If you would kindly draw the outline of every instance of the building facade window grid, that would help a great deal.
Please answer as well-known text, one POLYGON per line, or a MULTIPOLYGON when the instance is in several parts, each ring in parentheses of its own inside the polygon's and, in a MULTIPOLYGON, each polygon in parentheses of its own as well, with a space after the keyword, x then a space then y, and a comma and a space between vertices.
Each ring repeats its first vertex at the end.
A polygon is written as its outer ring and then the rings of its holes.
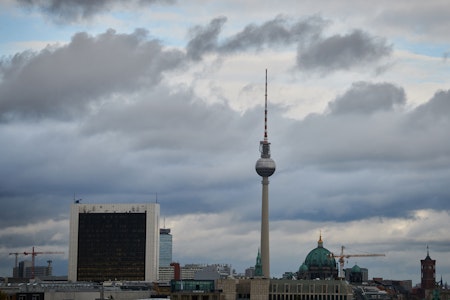
POLYGON ((153 281, 158 280, 159 256, 159 204, 155 203, 137 204, 88 204, 74 203, 71 208, 69 258, 68 280, 74 282, 80 280, 88 273, 92 281, 119 280, 138 280, 153 281), (101 246, 97 249, 103 249, 109 255, 99 258, 91 246, 99 242, 108 245, 109 249, 105 250, 101 246), (86 263, 92 257, 98 257, 98 261, 93 264, 86 263), (88 236, 101 236, 97 241, 88 236), (109 240, 103 240, 103 236, 109 236, 109 240), (91 221, 95 223, 88 225, 91 221), (132 216, 141 216, 136 218, 132 216))

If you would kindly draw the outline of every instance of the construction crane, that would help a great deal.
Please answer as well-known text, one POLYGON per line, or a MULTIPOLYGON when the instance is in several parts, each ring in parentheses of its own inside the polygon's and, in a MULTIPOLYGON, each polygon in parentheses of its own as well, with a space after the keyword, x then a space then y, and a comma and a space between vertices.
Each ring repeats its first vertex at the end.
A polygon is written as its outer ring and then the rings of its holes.
POLYGON ((39 254, 64 254, 64 252, 37 252, 36 253, 35 248, 33 245, 32 250, 32 252, 23 252, 24 255, 32 255, 31 278, 32 279, 34 279, 35 273, 35 257, 39 254))
POLYGON ((385 254, 344 254, 344 246, 341 246, 341 253, 338 255, 331 253, 330 254, 331 257, 339 259, 338 260, 340 265, 339 274, 340 278, 344 278, 344 270, 343 272, 344 264, 344 258, 357 257, 370 257, 381 256, 385 256, 385 254))
POLYGON ((17 277, 17 274, 16 274, 18 271, 18 255, 23 253, 16 252, 12 252, 14 253, 9 253, 9 255, 15 255, 15 267, 13 273, 13 277, 17 277))

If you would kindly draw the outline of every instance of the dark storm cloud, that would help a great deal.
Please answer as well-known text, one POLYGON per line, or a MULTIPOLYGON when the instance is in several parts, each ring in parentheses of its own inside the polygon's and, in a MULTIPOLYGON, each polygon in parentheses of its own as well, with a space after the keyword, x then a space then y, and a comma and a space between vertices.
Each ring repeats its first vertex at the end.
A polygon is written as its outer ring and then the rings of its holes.
POLYGON ((315 37, 320 35, 327 22, 320 18, 314 17, 291 24, 289 19, 280 16, 261 25, 251 24, 245 27, 242 31, 222 40, 218 40, 221 30, 227 19, 226 17, 222 17, 214 19, 210 22, 208 26, 200 26, 194 27, 191 31, 192 39, 188 42, 187 49, 189 56, 197 60, 207 53, 216 52, 223 54, 229 54, 251 50, 259 50, 265 47, 276 47, 287 46, 297 43, 303 44, 308 42, 315 37))
POLYGON ((436 92, 432 98, 427 102, 418 107, 407 116, 405 123, 415 135, 410 137, 415 141, 418 141, 416 148, 407 151, 408 157, 425 159, 423 153, 427 153, 431 156, 427 158, 427 163, 423 166, 432 169, 443 171, 450 165, 450 156, 449 151, 450 143, 445 136, 450 129, 450 90, 436 92))
POLYGON ((386 217, 409 217, 412 210, 433 208, 443 210, 450 210, 450 194, 447 184, 450 177, 450 142, 447 136, 450 129, 450 91, 439 91, 426 103, 410 111, 403 109, 393 109, 398 106, 403 107, 406 103, 403 89, 388 83, 377 84, 365 83, 357 83, 329 104, 330 111, 320 114, 312 115, 299 122, 294 122, 284 132, 286 136, 281 140, 290 140, 290 146, 283 156, 290 159, 281 163, 289 164, 289 173, 277 176, 283 176, 283 194, 289 197, 274 215, 281 219, 285 217, 296 219, 347 221, 379 216, 386 217), (298 184, 304 188, 297 189, 298 184))
POLYGON ((332 102, 330 102, 328 106, 332 114, 339 114, 354 113, 369 114, 381 111, 389 111, 394 109, 395 107, 402 106, 406 103, 406 96, 403 88, 394 85, 389 83, 381 83, 373 84, 365 82, 353 83, 352 87, 345 93, 337 98, 332 102))
POLYGON ((450 91, 449 90, 445 91, 440 91, 436 92, 432 99, 428 102, 419 106, 416 110, 414 116, 420 119, 427 118, 430 120, 444 119, 445 120, 450 121, 450 114, 449 116, 450 108, 450 91))
POLYGON ((334 71, 337 70, 348 70, 358 66, 360 67, 378 61, 382 58, 389 56, 392 51, 392 46, 388 45, 385 39, 372 36, 367 33, 360 30, 356 30, 351 33, 346 35, 336 35, 329 37, 319 39, 307 47, 299 47, 297 61, 298 66, 300 70, 334 71))
MULTIPOLYGON (((69 0, 71 1, 63 0, 16 0, 17 2, 26 7, 33 8, 35 7, 50 15, 51 17, 59 22, 65 23, 69 21, 75 21, 83 19, 88 19, 97 14, 107 12, 117 5, 125 5, 124 1, 118 0, 69 0)), ((131 4, 136 5, 146 5, 158 3, 173 3, 175 0, 132 0, 126 2, 127 6, 131 4)))
MULTIPOLYGON (((262 111, 246 113, 244 118, 225 105, 206 105, 189 90, 175 91, 161 84, 156 87, 131 95, 116 96, 113 101, 77 118, 77 127, 68 121, 40 120, 34 124, 20 124, 19 120, 4 124, 0 128, 0 139, 9 141, 7 146, 0 148, 0 177, 4 178, 0 186, 0 201, 14 205, 21 203, 22 199, 48 199, 54 202, 42 206, 43 211, 35 210, 30 222, 68 210, 68 203, 74 194, 88 202, 151 201, 157 191, 165 205, 167 213, 191 213, 199 210, 208 212, 227 207, 240 198, 228 199, 230 192, 235 189, 244 188, 248 173, 253 174, 254 157, 247 158, 250 149, 257 155, 257 143, 242 135, 242 128, 248 128, 247 132, 262 128, 253 126, 257 119, 262 122, 262 111), (242 161, 250 161, 249 167, 235 175, 242 161), (27 155, 29 145, 33 145, 32 155, 27 155), (45 211, 50 205, 53 209, 45 211)), ((8 225, 20 220, 17 216, 32 214, 34 205, 29 209, 10 209, 15 212, 0 219, 8 225)))
POLYGON ((16 173, 12 172, 6 172, 2 171, 0 175, 10 174, 11 177, 15 177, 15 181, 21 181, 18 189, 9 185, 9 181, 2 182, 1 187, 4 191, 0 195, 0 201, 2 204, 2 209, 0 221, 0 227, 5 228, 12 226, 12 227, 25 224, 32 224, 44 219, 52 219, 57 221, 68 217, 68 209, 74 195, 67 194, 67 190, 60 194, 56 194, 48 184, 49 182, 45 180, 40 180, 40 184, 45 184, 47 190, 42 192, 35 190, 33 185, 25 186, 25 182, 30 183, 18 177, 16 173))
POLYGON ((208 52, 215 51, 217 47, 217 42, 221 29, 223 25, 227 20, 224 16, 219 18, 213 19, 207 27, 196 26, 190 30, 193 37, 188 43, 186 48, 187 54, 191 59, 196 60, 200 60, 203 54, 208 52))
POLYGON ((294 125, 289 132, 303 137, 308 141, 300 149, 300 153, 297 157, 305 159, 305 162, 313 162, 323 166, 349 168, 368 167, 373 163, 373 167, 389 167, 393 161, 398 164, 408 164, 403 167, 425 167, 422 163, 428 161, 438 148, 444 151, 450 151, 450 143, 444 138, 449 122, 450 107, 448 91, 442 91, 437 93, 426 103, 410 111, 403 109, 406 103, 403 89, 388 83, 360 83, 355 84, 341 96, 329 103, 329 111, 323 114, 311 115, 301 122, 294 125), (422 127, 414 126, 421 123, 422 127), (427 122, 422 121, 426 118, 427 122))
POLYGON ((208 26, 197 26, 190 31, 192 37, 187 46, 187 53, 193 60, 200 60, 203 55, 210 53, 230 54, 248 51, 257 51, 266 48, 276 48, 297 45, 298 49, 297 60, 297 67, 302 71, 325 71, 348 70, 378 63, 381 59, 389 56, 392 51, 392 46, 388 45, 385 39, 373 36, 360 30, 356 30, 346 35, 336 35, 329 37, 324 36, 324 29, 330 23, 319 17, 313 17, 293 23, 287 18, 279 16, 260 25, 250 24, 241 31, 229 37, 220 39, 220 33, 226 21, 225 17, 213 19, 208 26))
POLYGON ((91 36, 85 33, 76 33, 68 45, 57 47, 50 47, 38 53, 20 53, 11 58, 0 61, 0 67, 2 79, 0 86, 0 118, 4 120, 18 116, 26 115, 34 117, 49 116, 67 117, 74 111, 82 111, 88 104, 110 95, 115 92, 131 91, 135 88, 144 85, 151 86, 157 84, 161 78, 162 72, 176 68, 183 62, 184 54, 175 50, 165 50, 158 40, 148 40, 146 30, 139 29, 131 34, 119 34, 111 30, 97 36, 91 36))
POLYGON ((289 20, 280 16, 272 20, 266 22, 259 26, 252 24, 245 27, 244 30, 225 40, 222 45, 220 45, 219 50, 224 53, 243 51, 250 49, 259 49, 265 46, 270 47, 275 47, 288 46, 297 43, 309 43, 320 35, 327 23, 326 21, 318 17, 312 17, 305 20, 299 21, 291 25, 289 20))
POLYGON ((183 145, 183 151, 179 151, 180 156, 185 150, 192 150, 206 152, 217 150, 228 151, 228 148, 223 148, 221 142, 224 138, 240 144, 246 142, 244 137, 240 134, 239 128, 250 125, 251 121, 255 122, 255 116, 247 114, 248 118, 242 118, 225 105, 207 105, 199 99, 188 89, 175 92, 161 86, 151 91, 145 91, 145 98, 136 99, 133 103, 125 105, 121 102, 111 104, 92 116, 82 129, 82 133, 89 135, 102 134, 106 132, 112 132, 126 136, 134 134, 135 138, 133 145, 136 149, 157 148, 178 150, 181 141, 183 145))
MULTIPOLYGON (((127 145, 128 153, 133 153, 138 157, 142 156, 153 165, 151 172, 146 166, 141 166, 138 160, 129 162, 134 172, 151 176, 145 180, 138 180, 144 184, 139 186, 134 179, 130 181, 134 190, 146 190, 149 186, 147 182, 151 182, 163 191, 172 193, 170 186, 175 183, 174 195, 181 187, 190 193, 210 195, 216 190, 222 189, 224 185, 241 186, 247 172, 252 172, 252 168, 236 175, 234 179, 229 177, 238 166, 240 161, 246 160, 250 152, 245 149, 252 149, 253 144, 242 132, 242 128, 247 128, 247 134, 256 135, 257 127, 253 126, 261 115, 254 112, 248 112, 243 117, 224 105, 207 105, 198 99, 188 90, 174 92, 160 86, 152 91, 146 91, 143 96, 128 105, 112 104, 92 116, 81 129, 81 133, 88 138, 94 138, 110 134, 119 138, 127 145), (222 165, 224 160, 228 160, 228 164, 222 165), (215 172, 211 172, 211 168, 217 168, 215 172), (232 161, 226 158, 233 156, 232 161)), ((192 209, 192 207, 177 206, 179 210, 192 209)), ((171 199, 179 202, 178 196, 171 199)), ((208 197, 201 196, 206 202, 208 197)), ((252 164, 254 159, 248 159, 252 164)))

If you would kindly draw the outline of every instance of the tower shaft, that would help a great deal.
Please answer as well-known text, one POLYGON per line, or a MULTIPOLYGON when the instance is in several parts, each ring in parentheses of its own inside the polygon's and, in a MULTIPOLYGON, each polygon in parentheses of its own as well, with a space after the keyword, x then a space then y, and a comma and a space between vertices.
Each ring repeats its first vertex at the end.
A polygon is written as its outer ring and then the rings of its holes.
POLYGON ((269 181, 268 177, 262 177, 262 198, 261 221, 261 256, 262 270, 262 274, 264 278, 270 278, 270 258, 269 235, 269 204, 268 189, 269 181))

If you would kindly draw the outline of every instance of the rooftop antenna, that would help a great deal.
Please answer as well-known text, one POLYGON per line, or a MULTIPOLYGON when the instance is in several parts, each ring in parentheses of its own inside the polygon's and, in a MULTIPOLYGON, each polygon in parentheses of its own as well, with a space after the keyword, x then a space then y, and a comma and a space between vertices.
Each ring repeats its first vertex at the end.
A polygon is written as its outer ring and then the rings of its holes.
POLYGON ((267 129, 267 68, 265 71, 265 112, 264 129, 264 142, 268 142, 267 129))
MULTIPOLYGON (((270 144, 268 140, 267 125, 268 114, 267 103, 267 68, 265 71, 265 101, 264 122, 264 138, 260 143, 260 148, 261 158, 270 159, 270 144)), ((274 168, 273 170, 268 176, 272 175, 275 170, 274 168)), ((260 175, 264 177, 264 176, 260 174, 260 175)), ((270 170, 272 167, 271 165, 270 170)))
POLYGON ((158 195, 156 191, 155 196, 155 203, 158 203, 158 195))
POLYGON ((76 199, 76 194, 74 193, 73 199, 74 203, 79 204, 80 203, 82 199, 80 198, 81 199, 76 199))

